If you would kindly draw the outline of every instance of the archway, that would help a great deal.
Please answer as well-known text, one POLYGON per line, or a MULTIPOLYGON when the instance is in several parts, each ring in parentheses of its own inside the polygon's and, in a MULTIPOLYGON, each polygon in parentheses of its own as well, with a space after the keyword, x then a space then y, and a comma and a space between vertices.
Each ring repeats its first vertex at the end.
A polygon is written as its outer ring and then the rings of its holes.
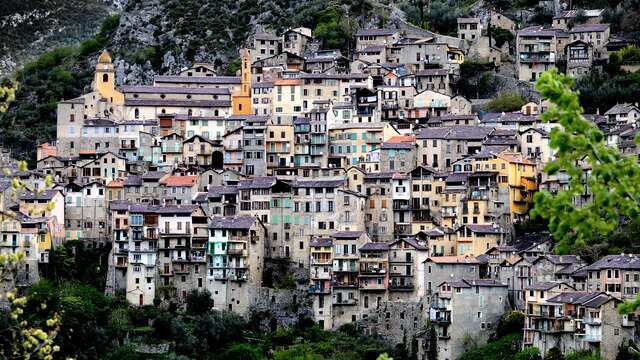
POLYGON ((224 161, 224 157, 222 152, 220 151, 214 151, 212 155, 212 167, 215 169, 223 169, 224 161))

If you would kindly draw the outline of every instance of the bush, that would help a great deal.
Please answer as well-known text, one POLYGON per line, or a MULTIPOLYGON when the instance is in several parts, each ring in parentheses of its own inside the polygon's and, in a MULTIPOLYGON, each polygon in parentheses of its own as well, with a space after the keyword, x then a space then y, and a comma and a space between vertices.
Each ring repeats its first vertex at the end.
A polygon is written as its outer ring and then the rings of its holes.
POLYGON ((483 346, 472 349, 464 353, 458 360, 491 360, 495 359, 508 360, 513 360, 515 355, 517 354, 521 346, 522 334, 511 334, 494 341, 490 342, 483 346))
POLYGON ((589 351, 577 351, 579 352, 574 352, 566 355, 564 359, 567 360, 601 360, 600 356, 589 351))
POLYGON ((238 359, 249 360, 258 360, 266 358, 260 353, 260 351, 253 346, 245 343, 235 344, 230 347, 221 354, 221 360, 234 360, 238 359))
POLYGON ((524 325, 524 313, 517 311, 511 311, 511 312, 502 317, 498 323, 496 327, 496 331, 495 335, 497 338, 505 336, 511 334, 522 334, 523 329, 524 325))
POLYGON ((187 313, 194 315, 201 315, 209 313, 212 311, 214 304, 211 293, 207 290, 203 290, 193 289, 187 294, 186 303, 186 307, 187 313))
POLYGON ((517 111, 521 109, 526 102, 524 98, 520 94, 516 93, 501 93, 495 98, 488 102, 485 107, 485 110, 495 112, 506 112, 517 111))
POLYGON ((542 358, 540 354, 540 350, 537 348, 533 347, 529 347, 524 349, 518 353, 516 355, 514 359, 515 360, 541 360, 542 358))
POLYGON ((564 357, 562 353, 559 348, 555 347, 554 347, 550 349, 549 350, 546 355, 545 354, 544 360, 564 360, 564 357))
POLYGON ((494 40, 497 47, 502 47, 504 43, 509 43, 514 40, 514 36, 512 32, 508 30, 501 28, 493 26, 491 26, 491 35, 494 40))

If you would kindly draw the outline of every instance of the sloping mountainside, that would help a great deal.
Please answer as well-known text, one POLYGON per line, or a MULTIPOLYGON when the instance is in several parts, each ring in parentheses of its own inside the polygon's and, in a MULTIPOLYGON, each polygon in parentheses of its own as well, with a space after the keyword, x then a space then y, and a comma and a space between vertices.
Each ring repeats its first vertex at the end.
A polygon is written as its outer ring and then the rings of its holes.
MULTIPOLYGON (((14 74, 11 79, 19 85, 13 102, 6 113, 0 113, 0 145, 12 150, 13 157, 34 161, 36 144, 55 139, 56 105, 58 101, 75 97, 87 91, 92 79, 92 73, 98 53, 106 47, 115 60, 118 83, 149 83, 156 73, 172 73, 197 61, 213 62, 223 72, 233 73, 237 67, 238 50, 245 45, 248 37, 260 28, 277 32, 291 26, 305 26, 313 29, 326 46, 348 49, 353 35, 360 27, 386 25, 388 9, 372 0, 128 0, 108 5, 100 1, 25 0, 24 11, 38 9, 38 5, 62 3, 85 3, 88 8, 73 7, 87 18, 75 22, 89 24, 89 19, 99 15, 89 14, 93 8, 104 9, 102 13, 103 24, 98 34, 81 42, 80 34, 74 40, 76 45, 58 48, 46 53, 14 74), (108 8, 121 8, 117 15, 106 16, 108 8)), ((42 36, 36 36, 22 41, 24 48, 42 36)), ((86 25, 76 25, 88 34, 95 33, 86 25)), ((16 45, 9 55, 20 53, 16 45)), ((16 13, 15 9, 4 13, 16 13)))
POLYGON ((112 2, 101 0, 3 0, 0 5, 0 78, 9 74, 26 62, 33 59, 45 51, 61 46, 77 43, 91 37, 96 33, 105 17, 117 7, 112 2))

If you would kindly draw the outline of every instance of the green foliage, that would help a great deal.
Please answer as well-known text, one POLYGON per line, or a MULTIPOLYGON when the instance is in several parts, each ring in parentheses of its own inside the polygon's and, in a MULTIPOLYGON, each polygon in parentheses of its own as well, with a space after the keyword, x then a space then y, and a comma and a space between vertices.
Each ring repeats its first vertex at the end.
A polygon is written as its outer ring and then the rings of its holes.
POLYGON ((514 40, 514 36, 512 32, 508 30, 501 28, 493 26, 491 26, 491 36, 494 40, 497 47, 501 47, 504 45, 503 44, 512 42, 514 40))
POLYGON ((103 247, 87 247, 84 242, 77 240, 65 242, 62 246, 56 247, 51 258, 51 270, 45 273, 46 277, 56 282, 71 280, 78 280, 102 289, 106 281, 106 277, 107 267, 98 264, 106 264, 111 247, 111 245, 103 247))
POLYGON ((522 334, 513 334, 502 337, 494 341, 492 341, 483 346, 474 348, 464 353, 458 360, 491 360, 495 359, 508 360, 514 360, 519 351, 521 346, 522 334))
MULTIPOLYGON (((602 113, 618 103, 631 102, 636 102, 640 95, 640 73, 630 73, 630 74, 615 72, 615 62, 611 73, 604 73, 595 71, 589 75, 581 77, 576 80, 576 89, 580 94, 580 103, 588 113, 594 113, 599 109, 601 114, 602 113)), ((618 68, 621 62, 617 62, 618 68)))
POLYGON ((533 16, 530 19, 530 25, 547 25, 551 24, 553 19, 553 15, 554 15, 552 10, 546 7, 537 6, 535 7, 533 16))
POLYGON ((496 327, 495 337, 500 338, 512 334, 521 334, 523 330, 524 326, 524 321, 525 317, 523 312, 518 311, 512 311, 501 318, 496 327))
POLYGON ((255 347, 245 343, 238 343, 240 344, 235 344, 230 347, 222 353, 221 360, 233 360, 237 359, 250 360, 256 360, 265 359, 265 356, 257 349, 255 347))
POLYGON ((15 100, 15 94, 17 85, 10 81, 4 81, 0 86, 0 114, 6 111, 10 103, 15 100))
POLYGON ((201 315, 206 314, 211 312, 214 305, 211 293, 207 290, 192 289, 187 295, 186 303, 186 307, 187 313, 194 315, 201 315))
POLYGON ((447 35, 456 36, 457 32, 457 18, 467 16, 471 13, 465 1, 452 0, 414 1, 406 1, 399 7, 406 13, 408 21, 417 26, 439 33, 447 35))
POLYGON ((226 74, 230 76, 235 76, 241 68, 242 64, 242 59, 240 58, 234 58, 229 64, 227 68, 227 72, 226 74))
POLYGON ((459 94, 469 99, 482 98, 488 98, 494 96, 497 90, 495 78, 494 65, 492 62, 482 62, 466 61, 460 65, 460 78, 457 86, 459 94))
POLYGON ((318 20, 313 32, 316 37, 322 42, 323 48, 330 49, 340 49, 347 52, 349 48, 350 42, 355 33, 355 24, 350 18, 346 16, 341 8, 337 6, 330 6, 316 15, 318 20))
POLYGON ((589 351, 577 351, 579 352, 574 352, 566 355, 564 358, 566 360, 601 360, 600 356, 589 351))
POLYGON ((524 349, 515 355, 514 360, 542 360, 539 349, 534 347, 529 347, 524 349))
POLYGON ((495 112, 506 112, 517 111, 521 109, 526 102, 524 98, 518 93, 502 93, 488 102, 485 107, 485 110, 495 112))
POLYGON ((559 242, 558 252, 565 253, 586 246, 599 238, 608 236, 618 228, 620 219, 625 218, 637 220, 640 213, 637 200, 640 192, 640 185, 637 181, 640 171, 640 167, 634 158, 622 157, 616 148, 606 146, 603 133, 592 123, 583 118, 577 94, 571 90, 573 83, 571 78, 558 74, 556 69, 543 74, 536 86, 543 96, 553 104, 543 116, 544 121, 555 121, 561 125, 563 129, 556 127, 550 133, 552 148, 556 150, 556 160, 546 166, 545 171, 550 175, 555 175, 562 171, 570 177, 569 185, 566 190, 553 194, 545 191, 539 192, 534 196, 535 206, 531 214, 534 218, 538 216, 549 220, 549 229, 555 240, 559 242), (592 201, 579 208, 574 207, 573 199, 584 193, 587 189, 593 194, 592 201), (584 165, 588 165, 590 169, 588 177, 584 165))
POLYGON ((555 347, 553 347, 547 351, 547 353, 544 358, 544 360, 564 360, 564 357, 562 353, 559 348, 555 347))
POLYGON ((296 285, 292 274, 287 272, 279 282, 277 286, 280 289, 295 289, 296 285))
POLYGON ((16 74, 16 79, 21 84, 15 94, 15 99, 5 113, 0 113, 0 139, 12 139, 2 144, 13 151, 12 155, 18 159, 35 160, 35 144, 55 139, 56 107, 58 100, 74 98, 82 94, 91 82, 93 73, 87 57, 92 56, 94 52, 103 47, 115 28, 119 18, 115 16, 106 19, 99 33, 89 42, 85 42, 75 47, 62 47, 43 54, 34 61, 25 65, 23 69, 16 74))

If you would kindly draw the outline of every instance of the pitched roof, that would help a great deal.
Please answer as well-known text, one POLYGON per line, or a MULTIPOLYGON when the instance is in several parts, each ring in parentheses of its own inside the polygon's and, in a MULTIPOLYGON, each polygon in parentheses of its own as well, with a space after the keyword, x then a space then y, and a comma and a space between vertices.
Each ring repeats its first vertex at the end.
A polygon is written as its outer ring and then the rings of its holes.
POLYGON ((231 106, 231 100, 189 100, 167 99, 125 99, 125 106, 149 106, 182 107, 227 107, 231 106))
POLYGON ((560 29, 558 29, 540 26, 531 26, 518 31, 518 36, 541 36, 550 37, 555 36, 559 33, 564 31, 560 29))
POLYGON ((62 192, 59 190, 46 190, 42 191, 29 191, 20 195, 20 199, 23 200, 43 200, 50 201, 58 194, 62 192))
POLYGON ((194 94, 217 95, 230 95, 231 93, 228 88, 204 87, 165 86, 136 85, 123 85, 119 88, 125 93, 150 93, 187 94, 194 94))
POLYGON ((480 21, 480 19, 476 17, 460 17, 458 18, 457 19, 457 23, 479 23, 480 21))
POLYGON ((418 139, 437 139, 460 140, 482 140, 494 130, 494 127, 469 125, 457 125, 449 127, 423 128, 417 136, 418 139))
POLYGON ((236 186, 210 186, 208 190, 208 197, 220 197, 221 195, 228 194, 237 194, 238 192, 238 187, 236 186))
POLYGON ((501 227, 488 224, 467 224, 460 227, 465 227, 475 233, 488 234, 496 234, 503 233, 503 231, 501 227))
POLYGON ((292 184, 293 187, 310 188, 328 188, 339 187, 345 185, 345 178, 339 179, 295 179, 292 184))
POLYGON ((172 175, 162 180, 160 183, 166 186, 174 186, 178 187, 191 186, 197 182, 199 176, 186 176, 172 175))
POLYGON ((243 179, 239 180, 239 188, 268 188, 272 187, 276 183, 277 179, 274 177, 254 177, 249 179, 243 179))
POLYGON ((565 283, 561 282, 538 282, 540 283, 535 283, 526 287, 526 290, 541 290, 546 291, 552 289, 552 288, 562 284, 566 285, 565 283))
POLYGON ((445 76, 449 74, 449 71, 446 69, 422 69, 424 70, 419 70, 415 75, 419 77, 422 76, 445 76))
POLYGON ((392 29, 381 29, 374 28, 370 29, 362 29, 357 31, 356 36, 387 36, 392 35, 398 32, 400 30, 392 29))
POLYGON ((215 84, 241 84, 241 79, 237 76, 166 76, 156 75, 154 78, 154 82, 159 83, 192 83, 215 84))
POLYGON ((389 244, 384 242, 369 242, 371 243, 367 243, 360 247, 359 251, 385 251, 389 249, 389 244))
POLYGON ((633 104, 628 103, 624 103, 622 104, 617 104, 610 109, 606 112, 605 111, 604 115, 611 115, 626 114, 634 110, 638 111, 638 108, 633 104))
POLYGON ((640 270, 640 255, 634 254, 622 254, 620 255, 608 255, 604 257, 592 264, 587 266, 585 269, 591 271, 606 269, 621 269, 636 270, 640 270))
POLYGON ((430 257, 425 260, 425 262, 432 262, 438 264, 458 264, 475 265, 480 264, 476 257, 466 256, 437 256, 435 257, 430 257))
POLYGON ((572 33, 594 32, 603 32, 609 29, 609 24, 577 24, 572 27, 570 31, 572 33))
POLYGON ((331 247, 332 245, 333 240, 330 238, 313 237, 310 241, 310 246, 315 247, 331 247))
POLYGON ((341 238, 357 238, 361 236, 365 232, 361 231, 340 231, 333 233, 331 236, 336 239, 341 238))
POLYGON ((238 215, 240 216, 220 217, 214 217, 209 224, 209 229, 238 229, 243 230, 250 229, 257 220, 254 216, 248 215, 238 215))

